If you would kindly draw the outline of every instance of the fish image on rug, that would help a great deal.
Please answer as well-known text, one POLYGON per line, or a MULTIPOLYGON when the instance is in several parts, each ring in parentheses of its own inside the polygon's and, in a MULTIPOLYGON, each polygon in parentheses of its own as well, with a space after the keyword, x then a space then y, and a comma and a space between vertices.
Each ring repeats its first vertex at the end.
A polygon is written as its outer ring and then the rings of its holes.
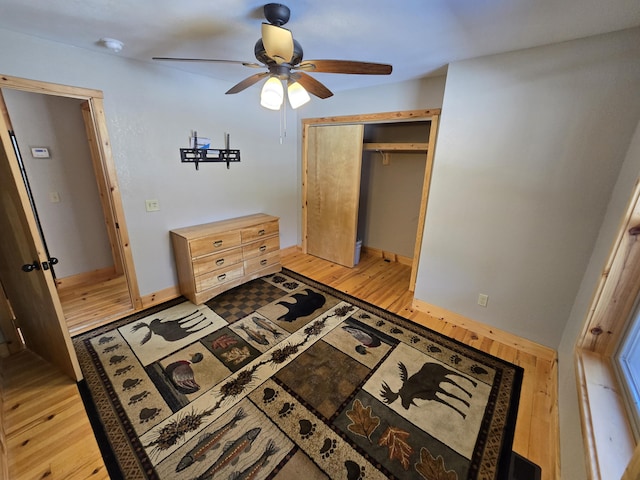
POLYGON ((210 480, 214 478, 215 473, 220 470, 228 464, 235 465, 238 461, 242 453, 250 451, 253 442, 261 431, 259 426, 248 431, 234 441, 232 442, 228 442, 225 446, 223 452, 220 456, 207 470, 197 477, 197 480, 210 480))
POLYGON ((258 473, 268 462, 269 458, 280 450, 275 444, 273 440, 270 439, 266 447, 264 452, 259 459, 242 472, 235 471, 229 476, 229 480, 250 480, 255 478, 258 473))
POLYGON ((149 323, 141 322, 135 324, 131 329, 132 333, 145 328, 150 329, 140 342, 140 346, 146 343, 152 338, 153 333, 159 335, 166 341, 171 342, 181 340, 196 332, 204 329, 211 325, 211 322, 205 317, 203 313, 197 310, 185 316, 172 320, 167 320, 156 318, 149 323))
POLYGON ((269 341, 267 340, 266 335, 244 324, 243 324, 238 327, 245 332, 249 340, 253 341, 261 345, 269 345, 269 341))
POLYGON ((222 439, 229 431, 235 427, 237 422, 245 418, 246 414, 242 408, 239 408, 232 419, 219 429, 211 433, 205 434, 195 446, 184 455, 176 467, 176 472, 179 472, 194 464, 194 462, 203 460, 208 452, 219 447, 222 439))
POLYGON ((265 330, 271 333, 274 337, 276 339, 283 335, 283 334, 276 329, 267 321, 259 317, 254 317, 251 318, 255 324, 256 324, 258 328, 265 330))
POLYGON ((307 293, 298 292, 290 296, 294 299, 294 303, 283 301, 277 302, 277 305, 281 305, 288 309, 287 313, 277 319, 287 322, 293 322, 299 318, 310 315, 325 304, 326 300, 325 296, 308 288, 303 291, 307 293))
POLYGON ((204 357, 201 353, 192 354, 191 360, 179 360, 170 364, 165 368, 165 372, 168 378, 178 391, 184 394, 189 394, 197 392, 200 388, 200 386, 196 381, 191 365, 202 361, 204 357))
POLYGON ((426 362, 418 372, 409 377, 406 366, 399 361, 400 377, 403 383, 398 392, 393 392, 386 382, 383 381, 381 394, 386 404, 391 404, 400 396, 402 406, 408 410, 410 406, 416 406, 415 399, 438 402, 453 409, 465 419, 467 415, 451 403, 435 394, 440 394, 460 402, 470 408, 470 402, 464 398, 448 392, 440 386, 444 383, 451 384, 463 392, 471 399, 473 395, 458 383, 447 377, 452 376, 462 377, 476 387, 476 382, 457 372, 437 363, 426 362))

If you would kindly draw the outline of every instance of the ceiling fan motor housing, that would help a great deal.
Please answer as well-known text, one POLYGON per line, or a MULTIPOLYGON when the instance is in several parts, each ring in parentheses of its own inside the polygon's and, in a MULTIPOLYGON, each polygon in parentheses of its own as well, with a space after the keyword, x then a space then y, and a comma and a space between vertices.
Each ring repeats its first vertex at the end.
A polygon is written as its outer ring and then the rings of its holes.
MULTIPOLYGON (((276 63, 273 59, 269 57, 266 53, 262 38, 260 38, 256 43, 254 49, 254 53, 257 60, 265 65, 270 66, 276 63)), ((288 65, 290 66, 294 66, 298 64, 302 61, 303 57, 303 50, 299 42, 297 42, 294 38, 293 43, 294 46, 293 55, 288 65)))
POLYGON ((268 22, 274 25, 281 26, 285 24, 289 21, 290 15, 290 9, 286 6, 281 4, 275 3, 269 3, 264 6, 264 15, 268 22))

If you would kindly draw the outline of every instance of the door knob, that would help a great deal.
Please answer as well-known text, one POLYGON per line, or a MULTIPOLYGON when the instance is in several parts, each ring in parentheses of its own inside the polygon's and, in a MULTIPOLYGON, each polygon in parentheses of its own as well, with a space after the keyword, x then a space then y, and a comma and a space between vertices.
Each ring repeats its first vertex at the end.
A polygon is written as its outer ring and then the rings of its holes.
POLYGON ((25 272, 30 272, 34 270, 40 270, 40 263, 36 260, 31 264, 25 264, 22 266, 22 270, 25 272))

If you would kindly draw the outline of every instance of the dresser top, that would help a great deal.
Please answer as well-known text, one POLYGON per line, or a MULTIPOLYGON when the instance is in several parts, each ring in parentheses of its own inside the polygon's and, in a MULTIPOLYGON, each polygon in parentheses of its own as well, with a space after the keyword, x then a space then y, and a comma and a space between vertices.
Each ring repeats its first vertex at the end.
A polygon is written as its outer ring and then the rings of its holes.
POLYGON ((171 230, 171 233, 185 238, 189 240, 200 237, 222 232, 251 227, 260 224, 279 220, 279 217, 261 213, 228 219, 197 225, 175 229, 171 230))

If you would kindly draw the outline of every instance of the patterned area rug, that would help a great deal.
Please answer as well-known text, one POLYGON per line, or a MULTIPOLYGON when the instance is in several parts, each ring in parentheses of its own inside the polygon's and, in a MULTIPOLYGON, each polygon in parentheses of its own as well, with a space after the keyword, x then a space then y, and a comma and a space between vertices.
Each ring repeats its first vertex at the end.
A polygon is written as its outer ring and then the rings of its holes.
POLYGON ((242 285, 198 306, 179 298, 73 339, 89 389, 124 479, 347 479, 496 479, 505 477, 509 462, 523 370, 295 273, 286 271, 242 285))

